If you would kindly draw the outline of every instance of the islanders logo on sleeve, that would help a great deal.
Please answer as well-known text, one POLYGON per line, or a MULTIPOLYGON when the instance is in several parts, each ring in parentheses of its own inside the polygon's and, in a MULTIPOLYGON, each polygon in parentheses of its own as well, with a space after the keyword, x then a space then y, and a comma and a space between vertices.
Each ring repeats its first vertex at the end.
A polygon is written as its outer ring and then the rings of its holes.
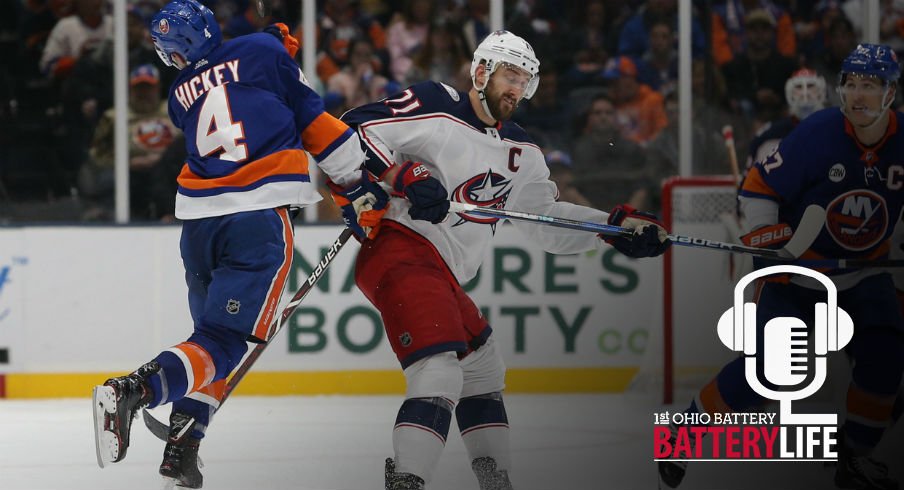
MULTIPOLYGON (((483 207, 503 208, 511 191, 509 179, 488 169, 486 173, 474 176, 457 186, 452 193, 452 200, 463 203, 471 204, 483 207)), ((458 226, 466 222, 492 225, 495 232, 495 225, 499 219, 495 218, 473 216, 462 213, 457 213, 459 220, 452 226, 458 226)))
POLYGON ((848 250, 855 251, 867 250, 877 245, 884 239, 889 226, 889 219, 888 208, 884 198, 875 192, 863 189, 849 191, 839 196, 827 206, 826 227, 833 240, 838 244, 848 250))

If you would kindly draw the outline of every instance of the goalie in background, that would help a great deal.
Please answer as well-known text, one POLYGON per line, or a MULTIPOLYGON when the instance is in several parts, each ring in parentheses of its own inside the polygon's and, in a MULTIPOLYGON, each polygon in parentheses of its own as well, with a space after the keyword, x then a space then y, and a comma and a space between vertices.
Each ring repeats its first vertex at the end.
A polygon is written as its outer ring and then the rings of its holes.
POLYGON ((755 163, 765 160, 778 146, 782 139, 790 133, 802 120, 825 107, 827 97, 826 82, 824 78, 812 70, 805 68, 795 71, 785 84, 785 96, 788 106, 788 116, 769 122, 762 126, 750 144, 744 171, 745 175, 755 163))
MULTIPOLYGON (((844 59, 837 89, 841 100, 840 108, 830 107, 810 115, 783 139, 776 150, 752 167, 740 192, 746 243, 778 248, 791 237, 785 230, 796 228, 805 207, 814 203, 826 209, 826 225, 802 259, 841 258, 867 260, 883 259, 888 256, 892 232, 904 206, 904 167, 899 157, 904 149, 904 114, 889 109, 895 99, 900 68, 895 52, 886 45, 860 44, 844 59)), ((839 435, 838 450, 839 462, 833 479, 837 487, 847 489, 897 490, 899 484, 888 475, 888 467, 872 458, 872 454, 892 416, 894 403, 904 367, 904 317, 899 307, 891 275, 881 268, 820 270, 831 278, 838 290, 838 306, 850 314, 855 327, 852 341, 847 349, 854 363, 846 400, 847 416, 839 435)), ((765 281, 758 291, 756 327, 758 342, 762 342, 762 328, 770 318, 793 316, 814 328, 814 303, 826 300, 823 292, 796 275, 789 281, 765 281)), ((727 365, 693 400, 686 412, 743 412, 758 409, 766 401, 751 389, 745 378, 744 357, 739 357, 727 365)), ((677 487, 685 476, 687 462, 665 461, 658 463, 661 480, 670 487, 677 487)))
MULTIPOLYGON (((420 490, 429 482, 444 448, 454 412, 474 472, 482 490, 507 490, 512 488, 508 421, 502 395, 505 385, 505 365, 487 320, 460 285, 474 278, 499 224, 499 219, 448 213, 450 201, 557 216, 583 221, 606 222, 634 229, 634 236, 611 241, 618 251, 635 258, 661 255, 670 243, 655 218, 626 206, 617 206, 612 214, 561 201, 540 148, 510 118, 521 100, 532 97, 539 83, 539 63, 529 43, 508 31, 496 31, 483 40, 475 51, 471 66, 472 86, 467 93, 437 82, 421 82, 384 100, 346 112, 342 119, 356 128, 365 147, 367 169, 394 189, 391 204, 376 238, 364 242, 356 262, 356 284, 380 312, 389 341, 405 374, 407 390, 395 421, 393 435, 394 457, 385 461, 385 489, 390 490, 420 490)), ((576 253, 605 246, 595 234, 532 223, 512 222, 530 240, 552 253, 576 253)))
POLYGON ((223 394, 226 380, 248 349, 247 342, 267 342, 294 255, 293 209, 315 204, 321 199, 309 177, 307 151, 347 200, 343 210, 353 230, 363 239, 367 231, 357 225, 356 209, 384 208, 389 197, 362 174, 363 155, 357 136, 348 126, 324 111, 322 100, 310 86, 293 58, 299 46, 283 24, 273 25, 263 32, 236 38, 225 44, 213 13, 195 0, 176 0, 163 7, 151 20, 151 33, 157 51, 164 63, 180 70, 169 97, 169 114, 174 125, 185 133, 187 159, 178 178, 175 214, 183 223, 180 245, 194 330, 187 340, 163 351, 129 375, 112 378, 94 389, 95 439, 99 466, 120 461, 127 455, 131 422, 140 408, 172 403, 171 428, 159 473, 183 487, 200 488, 203 483, 197 460, 198 447, 223 394))

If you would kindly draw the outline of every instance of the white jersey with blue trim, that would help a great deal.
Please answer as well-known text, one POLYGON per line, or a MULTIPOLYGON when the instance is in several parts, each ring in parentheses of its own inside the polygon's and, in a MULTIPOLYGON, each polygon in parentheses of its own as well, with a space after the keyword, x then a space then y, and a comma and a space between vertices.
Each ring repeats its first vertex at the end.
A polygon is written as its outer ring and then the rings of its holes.
MULTIPOLYGON (((541 150, 517 124, 509 122, 487 127, 475 114, 467 94, 441 83, 423 82, 381 101, 356 108, 342 116, 342 120, 357 130, 367 155, 366 166, 374 175, 382 177, 391 166, 409 160, 422 162, 447 189, 451 200, 480 206, 502 208, 585 221, 605 223, 609 214, 595 209, 557 201, 558 190, 552 181, 541 150)), ((459 281, 463 283, 474 277, 489 247, 499 219, 452 213, 446 221, 438 224, 412 219, 408 213, 410 205, 404 197, 391 198, 390 208, 384 217, 407 227, 431 242, 459 281)), ((602 247, 602 242, 595 234, 523 222, 512 223, 548 252, 560 254, 577 253, 602 247)))

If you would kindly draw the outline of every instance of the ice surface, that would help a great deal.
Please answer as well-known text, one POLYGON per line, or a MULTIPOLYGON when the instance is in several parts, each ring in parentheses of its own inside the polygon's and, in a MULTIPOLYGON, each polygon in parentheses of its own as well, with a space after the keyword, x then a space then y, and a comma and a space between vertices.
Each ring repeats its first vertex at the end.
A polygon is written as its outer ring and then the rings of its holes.
MULTIPOLYGON (((204 461, 205 490, 379 490, 383 488, 383 459, 392 455, 391 430, 401 398, 394 396, 330 397, 236 397, 229 401, 215 419, 199 451, 204 461)), ((656 467, 652 459, 652 413, 662 408, 643 400, 622 395, 506 395, 512 433, 513 463, 512 479, 516 490, 657 489, 656 467)), ((89 396, 82 399, 26 401, 0 400, 0 490, 162 489, 162 479, 156 474, 164 444, 153 438, 138 419, 133 427, 132 443, 125 461, 101 469, 96 466, 89 396)), ((831 474, 818 463, 691 463, 683 489, 769 489, 801 488, 788 482, 793 478, 807 477, 808 488, 831 488, 831 474)), ((478 490, 453 420, 449 442, 429 490, 478 490)), ((169 408, 155 409, 158 418, 166 418, 169 408)), ((902 454, 886 447, 884 455, 902 454)))

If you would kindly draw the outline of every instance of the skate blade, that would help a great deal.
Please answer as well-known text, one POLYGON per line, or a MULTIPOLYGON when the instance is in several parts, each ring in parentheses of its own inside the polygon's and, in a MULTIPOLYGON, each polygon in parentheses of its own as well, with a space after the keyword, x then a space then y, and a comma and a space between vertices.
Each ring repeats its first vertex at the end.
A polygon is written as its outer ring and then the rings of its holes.
POLYGON ((173 478, 167 477, 162 477, 163 480, 161 488, 163 490, 174 490, 175 487, 177 483, 177 480, 173 478))
POLYGON ((115 410, 116 402, 116 396, 113 388, 106 386, 95 386, 93 390, 93 406, 95 437, 95 443, 97 462, 100 468, 104 468, 106 464, 115 461, 119 454, 119 442, 115 434, 105 430, 106 414, 111 413, 115 410))

